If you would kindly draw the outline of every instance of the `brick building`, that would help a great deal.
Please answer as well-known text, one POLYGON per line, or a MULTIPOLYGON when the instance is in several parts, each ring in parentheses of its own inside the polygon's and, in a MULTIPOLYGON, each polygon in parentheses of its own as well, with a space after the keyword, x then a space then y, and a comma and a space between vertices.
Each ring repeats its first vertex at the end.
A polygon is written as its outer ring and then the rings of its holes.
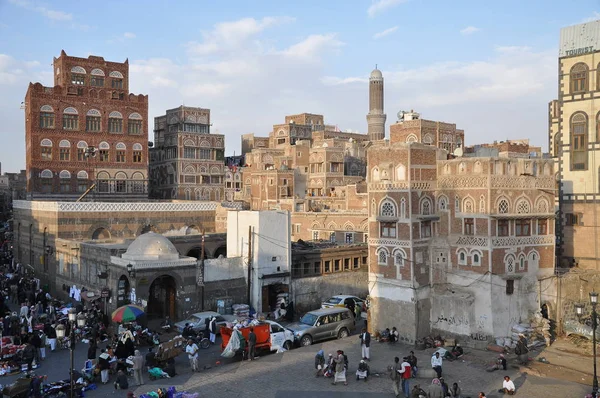
POLYGON ((394 124, 390 125, 390 142, 417 142, 447 150, 449 153, 453 153, 455 149, 462 147, 464 144, 464 131, 456 128, 456 124, 421 119, 420 114, 411 110, 410 112, 402 111, 398 112, 398 121, 394 124))
POLYGON ((210 110, 201 108, 181 106, 174 109, 168 110, 165 115, 155 118, 154 141, 154 148, 150 148, 150 197, 158 199, 166 199, 219 201, 224 199, 225 158, 224 153, 224 136, 220 134, 210 134, 210 110))
POLYGON ((53 63, 54 87, 46 87, 38 83, 30 83, 25 98, 27 192, 30 198, 48 200, 77 198, 95 182, 95 189, 92 196, 106 200, 138 200, 147 198, 148 97, 129 93, 129 65, 127 60, 123 63, 105 61, 102 57, 94 56, 83 58, 68 56, 63 50, 53 63))
POLYGON ((597 100, 600 93, 600 81, 598 55, 600 51, 600 22, 598 20, 563 28, 560 33, 558 64, 558 98, 549 103, 549 149, 556 162, 556 178, 559 183, 557 199, 560 209, 560 217, 557 223, 558 265, 565 267, 577 266, 588 269, 600 270, 600 219, 598 208, 600 189, 599 173, 600 169, 600 105, 597 100))
POLYGON ((436 330, 443 330, 445 336, 456 335, 467 343, 510 335, 510 326, 529 316, 529 312, 538 309, 536 285, 538 273, 552 272, 554 265, 554 229, 553 218, 554 176, 552 160, 473 155, 447 160, 448 151, 402 139, 401 142, 380 142, 368 149, 369 254, 370 288, 373 303, 369 325, 375 330, 397 326, 404 339, 411 342, 436 330))

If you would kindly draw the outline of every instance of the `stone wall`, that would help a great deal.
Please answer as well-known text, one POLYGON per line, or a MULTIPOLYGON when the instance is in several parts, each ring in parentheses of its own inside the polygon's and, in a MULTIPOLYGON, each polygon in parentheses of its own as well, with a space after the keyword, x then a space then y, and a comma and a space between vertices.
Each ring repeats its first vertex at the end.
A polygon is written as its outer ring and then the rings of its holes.
POLYGON ((332 296, 340 294, 349 295, 365 298, 368 293, 368 272, 346 272, 326 274, 319 276, 299 278, 292 279, 292 294, 294 298, 295 310, 298 316, 308 311, 320 308, 321 302, 332 296))
POLYGON ((205 282, 204 291, 204 311, 217 311, 217 301, 222 300, 225 302, 226 311, 230 311, 232 304, 247 303, 247 288, 246 279, 242 277, 234 279, 209 282, 205 282))

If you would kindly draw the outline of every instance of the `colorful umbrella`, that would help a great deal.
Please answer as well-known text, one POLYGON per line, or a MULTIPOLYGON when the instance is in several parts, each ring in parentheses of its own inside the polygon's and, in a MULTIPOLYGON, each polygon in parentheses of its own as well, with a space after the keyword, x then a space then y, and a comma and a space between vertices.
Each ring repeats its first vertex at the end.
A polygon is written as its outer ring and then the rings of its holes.
POLYGON ((112 314, 112 320, 116 322, 130 322, 135 320, 139 317, 144 314, 144 310, 140 307, 135 305, 126 305, 116 309, 112 314))

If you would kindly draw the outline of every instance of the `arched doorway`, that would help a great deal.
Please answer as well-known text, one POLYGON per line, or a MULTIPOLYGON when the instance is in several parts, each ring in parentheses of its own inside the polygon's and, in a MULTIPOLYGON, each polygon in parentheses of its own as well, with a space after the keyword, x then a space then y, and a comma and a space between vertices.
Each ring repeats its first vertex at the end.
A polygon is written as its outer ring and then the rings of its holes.
POLYGON ((118 279, 117 292, 117 307, 119 307, 130 303, 130 294, 131 292, 129 279, 124 274, 118 279))
POLYGON ((101 240, 110 239, 110 232, 106 229, 102 227, 100 227, 95 230, 92 235, 92 240, 101 240))
POLYGON ((223 256, 223 258, 226 258, 227 254, 227 251, 225 246, 221 246, 216 250, 214 254, 214 258, 219 258, 219 256, 223 256))
MULTIPOLYGON (((191 249, 190 249, 186 255, 186 256, 191 257, 193 257, 197 259, 200 259, 202 250, 201 247, 195 247, 191 249)), ((205 249, 204 255, 204 259, 207 259, 207 254, 205 249)))
POLYGON ((155 279, 150 286, 147 313, 149 318, 163 318, 168 315, 171 319, 176 319, 177 314, 176 309, 176 283, 173 277, 168 275, 162 275, 155 279))

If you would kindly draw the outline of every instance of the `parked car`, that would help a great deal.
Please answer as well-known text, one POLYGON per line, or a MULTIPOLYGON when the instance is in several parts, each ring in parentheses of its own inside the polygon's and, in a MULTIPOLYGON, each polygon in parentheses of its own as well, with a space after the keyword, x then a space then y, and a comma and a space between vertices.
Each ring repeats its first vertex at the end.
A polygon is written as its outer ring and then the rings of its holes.
POLYGON ((343 338, 349 336, 355 327, 355 321, 353 315, 347 308, 336 307, 321 309, 308 312, 302 316, 298 322, 287 325, 287 328, 293 331, 295 343, 302 346, 309 346, 315 342, 332 338, 343 338))
POLYGON ((180 333, 182 332, 184 328, 186 323, 190 323, 192 327, 195 332, 204 331, 206 327, 205 319, 215 316, 217 324, 217 334, 220 334, 220 326, 226 326, 226 322, 230 322, 234 319, 228 319, 226 315, 225 316, 213 311, 206 311, 193 314, 186 320, 175 323, 176 330, 180 333))
POLYGON ((361 318, 367 319, 366 312, 367 308, 366 307, 366 302, 362 299, 355 296, 347 295, 337 295, 332 297, 322 302, 321 307, 322 308, 341 307, 345 307, 347 300, 353 300, 355 304, 360 305, 361 309, 361 318))

